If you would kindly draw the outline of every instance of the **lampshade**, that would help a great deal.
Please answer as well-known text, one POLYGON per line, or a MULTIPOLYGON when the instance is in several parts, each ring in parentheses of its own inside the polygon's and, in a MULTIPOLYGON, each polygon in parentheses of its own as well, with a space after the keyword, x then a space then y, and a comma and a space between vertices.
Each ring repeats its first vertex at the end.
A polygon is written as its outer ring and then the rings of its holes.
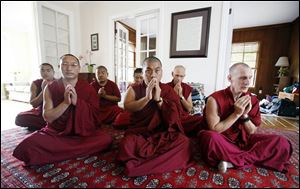
POLYGON ((276 63, 275 66, 278 67, 285 67, 289 66, 289 64, 288 57, 280 57, 276 63))

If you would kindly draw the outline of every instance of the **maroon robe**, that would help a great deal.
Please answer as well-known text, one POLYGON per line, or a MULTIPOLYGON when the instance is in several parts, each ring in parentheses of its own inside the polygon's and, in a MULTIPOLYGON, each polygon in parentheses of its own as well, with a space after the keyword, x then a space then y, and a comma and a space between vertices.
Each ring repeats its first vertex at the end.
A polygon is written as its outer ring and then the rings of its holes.
MULTIPOLYGON (((46 126, 46 122, 43 117, 42 114, 42 108, 43 104, 42 102, 39 106, 28 111, 25 111, 18 114, 15 119, 15 124, 22 127, 27 127, 30 129, 40 129, 46 126)), ((32 82, 37 86, 37 89, 36 93, 37 95, 37 96, 41 93, 42 89, 41 85, 43 81, 43 79, 38 79, 32 82)))
MULTIPOLYGON (((117 159, 125 163, 125 174, 129 176, 140 176, 155 173, 161 173, 174 170, 175 169, 185 168, 188 164, 191 154, 190 143, 188 138, 184 134, 180 119, 180 104, 179 99, 172 88, 165 84, 160 83, 161 92, 161 96, 163 99, 163 103, 161 109, 159 108, 157 103, 152 100, 141 110, 131 114, 131 119, 133 124, 126 132, 125 136, 119 145, 120 150, 117 159)), ((141 84, 133 87, 135 94, 137 100, 145 96, 146 88, 146 83, 141 84)))
MULTIPOLYGON (((131 120, 131 112, 125 110, 125 111, 119 113, 118 116, 117 116, 112 124, 115 129, 126 129, 131 125, 133 124, 131 120)), ((139 84, 133 83, 131 83, 133 84, 128 85, 127 90, 130 87, 132 87, 139 84)))
MULTIPOLYGON (((292 153, 292 147, 290 142, 282 136, 277 135, 255 134, 247 135, 244 124, 241 120, 237 120, 230 128, 221 133, 213 131, 200 131, 198 136, 201 145, 199 147, 205 161, 211 166, 215 166, 222 160, 232 163, 236 168, 245 168, 253 165, 260 166, 280 171, 286 171, 287 169, 288 163, 292 153)), ((234 112, 234 99, 229 87, 227 88, 216 92, 211 95, 216 101, 218 106, 218 113, 221 122, 234 112)), ((250 95, 251 97, 252 108, 248 114, 253 124, 259 126, 261 122, 259 107, 259 100, 248 92, 248 93, 242 95, 250 95)), ((204 112, 204 120, 205 118, 205 110, 204 112)))
POLYGON ((122 111, 124 112, 120 112, 116 117, 113 123, 112 122, 112 126, 116 129, 127 129, 131 124, 132 126, 131 116, 131 112, 127 111, 122 111))
MULTIPOLYGON (((99 117, 102 122, 102 123, 109 124, 113 122, 118 115, 119 113, 123 111, 123 109, 119 107, 117 102, 113 102, 101 97, 99 99, 99 104, 100 110, 99 117)), ((107 82, 105 86, 104 85, 104 89, 107 95, 112 95, 121 98, 121 95, 119 89, 115 83, 109 80, 107 80, 107 82)), ((101 87, 97 81, 93 81, 90 85, 93 86, 97 94, 101 87)))
MULTIPOLYGON (((183 95, 185 99, 189 99, 188 98, 190 95, 192 91, 192 87, 185 83, 181 82, 182 91, 182 95, 183 95)), ((166 84, 170 86, 174 89, 175 86, 174 81, 173 79, 171 82, 167 83, 166 84)), ((185 108, 182 104, 182 107, 183 111, 187 112, 188 113, 189 113, 185 108)))
MULTIPOLYGON (((182 110, 181 113, 181 121, 186 135, 190 136, 194 136, 203 128, 202 123, 202 116, 196 115, 190 115, 181 102, 180 102, 182 110)), ((181 82, 182 92, 183 95, 185 99, 188 99, 192 91, 192 87, 185 83, 181 82)), ((174 91, 175 84, 174 86, 173 80, 170 82, 166 84, 170 86, 173 88, 174 91)))
MULTIPOLYGON (((26 165, 40 165, 87 155, 103 150, 109 147, 112 142, 112 137, 100 130, 96 130, 99 120, 97 119, 98 107, 98 99, 94 90, 87 82, 78 80, 75 87, 78 99, 76 106, 70 105, 62 115, 51 123, 48 123, 46 127, 34 133, 19 144, 14 151, 12 155, 20 160, 24 161, 26 165)), ((65 88, 62 79, 52 82, 48 87, 53 103, 53 107, 57 107, 64 99, 64 94, 65 88)))

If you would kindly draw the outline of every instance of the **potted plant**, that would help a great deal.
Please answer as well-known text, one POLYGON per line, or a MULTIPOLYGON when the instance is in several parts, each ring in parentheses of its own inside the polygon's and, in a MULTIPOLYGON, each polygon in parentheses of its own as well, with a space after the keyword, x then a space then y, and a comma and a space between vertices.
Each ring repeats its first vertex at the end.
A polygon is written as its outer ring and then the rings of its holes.
POLYGON ((279 77, 281 77, 288 76, 289 72, 289 71, 288 67, 280 67, 280 69, 278 71, 279 77))
POLYGON ((86 63, 88 70, 89 73, 93 73, 93 68, 95 64, 92 64, 86 63))
POLYGON ((91 61, 91 57, 93 53, 91 51, 87 50, 86 50, 85 54, 79 56, 79 60, 84 63, 85 66, 86 64, 87 68, 87 69, 89 73, 93 73, 93 69, 96 64, 92 64, 91 61))

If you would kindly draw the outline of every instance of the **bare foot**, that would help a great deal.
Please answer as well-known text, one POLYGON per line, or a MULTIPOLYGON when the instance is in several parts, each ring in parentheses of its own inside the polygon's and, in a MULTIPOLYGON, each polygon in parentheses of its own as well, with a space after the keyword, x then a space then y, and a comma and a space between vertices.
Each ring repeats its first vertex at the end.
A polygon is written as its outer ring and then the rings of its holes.
POLYGON ((232 163, 224 161, 221 161, 218 165, 218 170, 223 173, 226 173, 227 169, 228 168, 232 168, 233 167, 232 163))

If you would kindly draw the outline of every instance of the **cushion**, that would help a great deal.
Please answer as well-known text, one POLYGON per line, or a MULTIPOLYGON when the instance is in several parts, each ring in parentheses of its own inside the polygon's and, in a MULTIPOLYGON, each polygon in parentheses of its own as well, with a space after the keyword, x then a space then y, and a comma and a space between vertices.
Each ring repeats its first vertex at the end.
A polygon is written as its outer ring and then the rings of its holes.
POLYGON ((193 106, 191 113, 193 115, 203 115, 203 111, 205 106, 205 101, 204 88, 204 84, 200 83, 196 83, 192 82, 190 83, 186 83, 188 84, 193 88, 192 91, 192 95, 191 93, 193 106))

